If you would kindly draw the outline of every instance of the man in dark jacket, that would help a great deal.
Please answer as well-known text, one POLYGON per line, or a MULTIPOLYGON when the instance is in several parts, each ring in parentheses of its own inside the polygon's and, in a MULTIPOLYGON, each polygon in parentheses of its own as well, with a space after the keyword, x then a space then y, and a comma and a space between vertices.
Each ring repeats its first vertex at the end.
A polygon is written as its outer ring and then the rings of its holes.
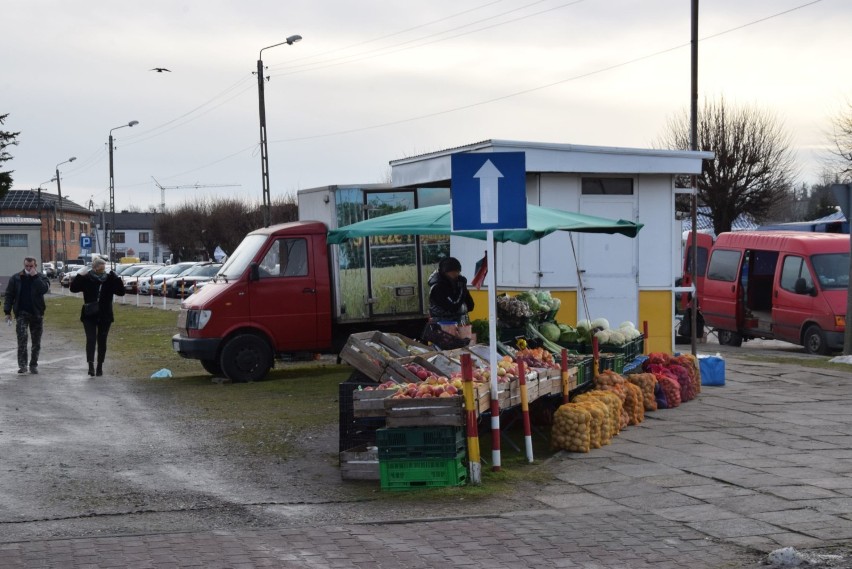
POLYGON ((26 257, 24 261, 24 270, 12 276, 8 282, 5 294, 4 311, 7 323, 11 324, 13 311, 15 316, 17 337, 19 373, 27 373, 28 353, 27 348, 28 332, 32 339, 31 350, 29 360, 29 371, 34 374, 38 374, 38 360, 40 352, 40 345, 43 328, 43 317, 45 310, 44 294, 48 292, 50 286, 47 277, 38 272, 36 259, 32 257, 26 257))

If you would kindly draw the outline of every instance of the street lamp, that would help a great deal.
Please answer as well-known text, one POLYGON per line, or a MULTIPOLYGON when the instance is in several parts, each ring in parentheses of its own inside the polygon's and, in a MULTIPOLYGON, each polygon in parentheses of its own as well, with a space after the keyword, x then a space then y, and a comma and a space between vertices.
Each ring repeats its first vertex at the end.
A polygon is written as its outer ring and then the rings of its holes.
POLYGON ((113 148, 113 137, 112 132, 120 128, 128 127, 132 127, 140 123, 132 119, 129 123, 110 129, 109 134, 109 181, 111 224, 110 233, 110 253, 111 267, 114 268, 115 258, 115 243, 114 239, 115 225, 115 209, 114 186, 113 148))
MULTIPOLYGON (((60 220, 62 231, 62 240, 63 262, 67 264, 67 245, 65 221, 63 200, 62 199, 60 176, 59 167, 61 165, 75 161, 77 157, 72 157, 67 160, 58 164, 55 169, 56 173, 56 179, 60 209, 60 220)), ((57 255, 58 257, 58 250, 57 255)))
POLYGON ((301 40, 303 36, 297 35, 291 35, 284 41, 261 49, 257 63, 257 70, 259 101, 260 131, 260 135, 262 170, 262 183, 264 215, 264 226, 268 227, 271 221, 271 204, 269 183, 268 160, 265 107, 263 66, 262 57, 262 51, 285 44, 291 45, 301 40))

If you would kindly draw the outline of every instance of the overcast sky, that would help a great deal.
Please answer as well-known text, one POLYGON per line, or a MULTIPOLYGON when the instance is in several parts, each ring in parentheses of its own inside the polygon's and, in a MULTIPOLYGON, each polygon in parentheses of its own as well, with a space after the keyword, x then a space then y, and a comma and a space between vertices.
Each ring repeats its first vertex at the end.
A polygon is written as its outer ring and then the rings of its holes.
MULTIPOLYGON (((262 189, 256 68, 259 50, 299 33, 304 40, 262 52, 269 81, 265 86, 271 193, 274 197, 319 185, 388 182, 391 160, 489 139, 653 148, 669 117, 688 108, 690 93, 690 0, 196 0, 6 0, 1 8, 0 114, 9 114, 4 130, 19 131, 19 145, 8 149, 14 158, 2 168, 14 170, 14 189, 44 188, 56 193, 55 166, 73 156, 78 159, 60 166, 63 195, 82 205, 109 203, 109 131, 136 119, 138 126, 113 130, 116 209, 158 207, 164 193, 167 207, 200 197, 242 196, 260 202, 262 189)), ((831 121, 851 100, 852 4, 849 0, 701 0, 699 19, 699 93, 739 105, 756 105, 777 115, 793 139, 801 182, 816 183, 825 164, 831 121)))

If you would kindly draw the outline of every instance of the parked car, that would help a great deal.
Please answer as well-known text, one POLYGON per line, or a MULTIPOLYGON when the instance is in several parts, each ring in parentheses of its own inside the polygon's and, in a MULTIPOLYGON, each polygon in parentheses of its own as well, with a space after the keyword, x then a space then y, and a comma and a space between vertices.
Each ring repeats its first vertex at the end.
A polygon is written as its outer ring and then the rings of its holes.
POLYGON ((78 271, 86 265, 68 264, 64 266, 66 270, 63 272, 60 278, 60 283, 62 287, 68 288, 71 282, 76 275, 78 271))
POLYGON ((43 274, 49 278, 56 278, 56 269, 54 263, 50 262, 44 262, 42 265, 42 270, 43 274))
POLYGON ((166 267, 163 271, 151 276, 147 279, 142 279, 138 286, 138 293, 146 295, 152 294, 158 296, 162 294, 163 284, 167 279, 179 276, 198 264, 198 262, 182 262, 166 267))
POLYGON ((122 276, 122 280, 124 284, 125 293, 136 294, 138 289, 139 280, 147 280, 148 278, 165 270, 166 266, 152 266, 137 272, 130 276, 122 276))
POLYGON ((222 263, 204 262, 193 267, 181 275, 171 278, 166 281, 166 293, 168 297, 175 298, 185 298, 191 294, 190 289, 195 283, 211 280, 222 266, 222 263))

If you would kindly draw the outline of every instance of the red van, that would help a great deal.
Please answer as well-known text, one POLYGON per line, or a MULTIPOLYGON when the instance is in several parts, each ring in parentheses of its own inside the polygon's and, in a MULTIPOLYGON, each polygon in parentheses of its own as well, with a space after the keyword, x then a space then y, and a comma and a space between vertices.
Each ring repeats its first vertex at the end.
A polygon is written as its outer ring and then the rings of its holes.
POLYGON ((712 248, 703 287, 699 288, 698 303, 706 324, 717 331, 720 343, 739 347, 744 340, 756 338, 777 339, 801 345, 810 353, 823 354, 843 348, 850 265, 850 238, 846 235, 781 231, 733 232, 719 235, 712 248))

